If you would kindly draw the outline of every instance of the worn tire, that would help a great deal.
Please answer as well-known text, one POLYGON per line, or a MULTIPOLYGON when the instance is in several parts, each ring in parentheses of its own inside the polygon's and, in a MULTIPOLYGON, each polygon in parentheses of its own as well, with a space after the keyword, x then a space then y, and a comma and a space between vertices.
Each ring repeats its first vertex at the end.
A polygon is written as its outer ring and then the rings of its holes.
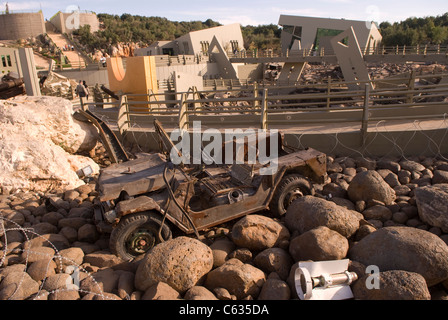
POLYGON ((145 253, 157 244, 172 238, 172 233, 166 221, 163 226, 161 232, 162 239, 159 238, 158 234, 162 221, 162 217, 158 214, 154 212, 143 212, 124 216, 112 231, 109 242, 111 252, 127 261, 131 260, 140 255, 145 253), (144 241, 145 245, 141 244, 144 241))
POLYGON ((274 216, 279 217, 285 214, 288 207, 294 200, 301 196, 312 195, 314 192, 313 188, 311 184, 307 179, 302 176, 298 174, 290 174, 283 177, 278 186, 270 203, 270 208, 271 212, 274 216))

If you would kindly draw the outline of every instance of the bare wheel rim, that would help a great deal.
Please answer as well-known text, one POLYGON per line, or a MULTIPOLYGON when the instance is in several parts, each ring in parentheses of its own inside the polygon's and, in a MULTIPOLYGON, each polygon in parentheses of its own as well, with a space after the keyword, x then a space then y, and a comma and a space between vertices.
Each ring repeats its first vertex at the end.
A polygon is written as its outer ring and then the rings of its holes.
POLYGON ((136 255, 142 254, 146 252, 154 246, 156 242, 156 238, 153 232, 146 228, 139 228, 132 232, 127 238, 125 242, 127 251, 131 254, 136 255))

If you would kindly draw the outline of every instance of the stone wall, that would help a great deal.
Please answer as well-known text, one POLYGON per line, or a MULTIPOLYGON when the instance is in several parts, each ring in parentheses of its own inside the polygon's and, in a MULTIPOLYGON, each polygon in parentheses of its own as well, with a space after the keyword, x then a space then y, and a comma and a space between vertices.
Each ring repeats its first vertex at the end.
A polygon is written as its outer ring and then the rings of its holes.
POLYGON ((42 12, 35 13, 26 13, 4 14, 0 15, 0 40, 13 40, 24 39, 46 33, 46 30, 44 21, 44 17, 42 12))
POLYGON ((78 15, 79 21, 79 26, 90 25, 91 32, 95 32, 99 30, 99 21, 95 13, 88 12, 70 13, 59 12, 54 16, 52 17, 50 21, 56 28, 59 32, 64 33, 70 33, 74 30, 67 28, 67 23, 69 26, 75 23, 74 22, 73 19, 77 18, 73 15, 78 15))

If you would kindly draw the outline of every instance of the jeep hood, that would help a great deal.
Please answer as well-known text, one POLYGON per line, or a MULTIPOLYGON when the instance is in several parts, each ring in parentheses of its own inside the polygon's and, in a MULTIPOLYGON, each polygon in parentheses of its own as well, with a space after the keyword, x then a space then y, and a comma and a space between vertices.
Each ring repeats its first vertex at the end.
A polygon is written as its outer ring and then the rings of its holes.
POLYGON ((136 159, 117 164, 114 164, 109 167, 102 170, 99 177, 99 184, 100 200, 103 201, 113 200, 119 197, 121 192, 124 191, 130 196, 134 196, 162 189, 166 186, 163 177, 163 172, 167 161, 164 155, 158 153, 156 154, 142 154, 136 159))

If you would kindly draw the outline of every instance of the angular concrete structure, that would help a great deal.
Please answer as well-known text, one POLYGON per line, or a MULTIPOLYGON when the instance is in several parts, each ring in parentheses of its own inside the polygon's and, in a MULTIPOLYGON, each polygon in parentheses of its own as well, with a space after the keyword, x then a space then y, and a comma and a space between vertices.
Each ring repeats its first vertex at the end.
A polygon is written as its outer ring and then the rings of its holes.
POLYGON ((371 22, 351 20, 339 19, 320 18, 299 16, 281 15, 278 24, 283 27, 281 38, 282 48, 284 54, 288 51, 292 52, 300 50, 308 50, 321 49, 325 47, 325 50, 331 50, 328 41, 330 37, 333 37, 351 28, 353 28, 360 46, 364 54, 369 50, 375 50, 381 42, 382 38, 375 23, 371 22))

